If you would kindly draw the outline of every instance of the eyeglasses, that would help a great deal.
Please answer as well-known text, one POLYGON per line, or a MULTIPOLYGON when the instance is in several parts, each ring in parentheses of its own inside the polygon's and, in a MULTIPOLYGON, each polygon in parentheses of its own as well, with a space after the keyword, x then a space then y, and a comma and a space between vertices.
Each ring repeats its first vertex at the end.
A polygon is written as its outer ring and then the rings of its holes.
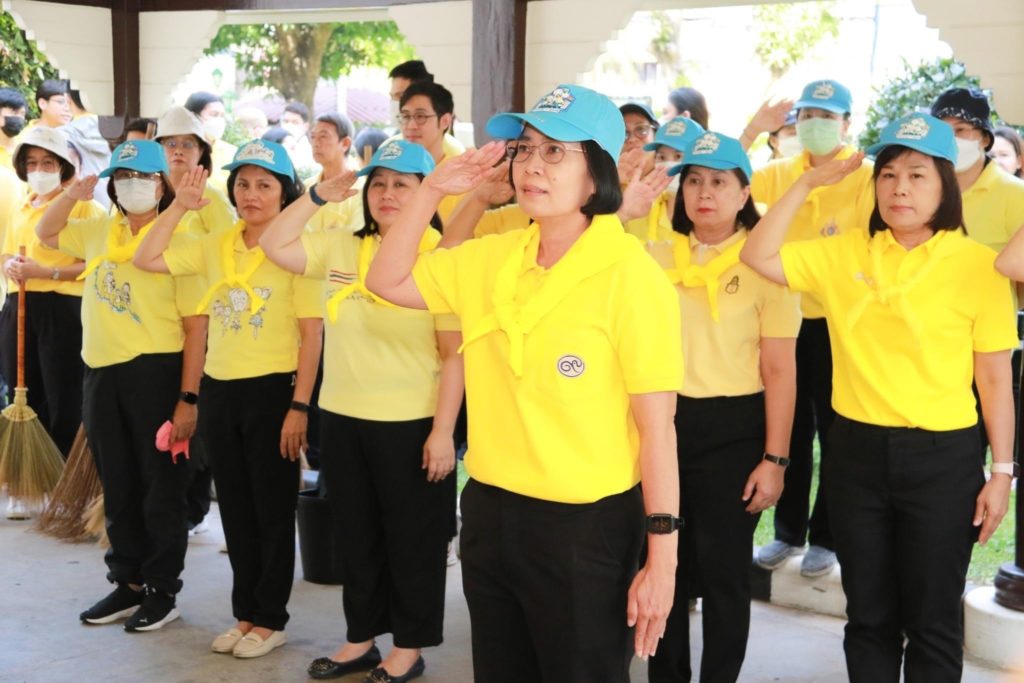
POLYGON ((401 125, 406 125, 411 121, 415 122, 418 125, 422 125, 432 118, 438 117, 437 113, 428 114, 421 112, 417 112, 413 114, 406 113, 399 113, 396 118, 401 125))
POLYGON ((181 141, 181 142, 171 139, 160 142, 167 149, 173 151, 180 148, 185 151, 192 151, 198 148, 198 143, 192 140, 181 141))
POLYGON ((647 125, 640 125, 633 128, 632 130, 626 129, 626 139, 632 138, 640 140, 647 139, 651 134, 655 130, 653 126, 647 125))
POLYGON ((159 173, 147 173, 126 169, 118 169, 113 174, 113 180, 119 180, 136 179, 149 180, 158 177, 159 173))
POLYGON ((531 156, 535 149, 538 149, 541 160, 548 164, 557 164, 564 158, 565 152, 572 152, 583 153, 583 149, 568 148, 558 142, 546 142, 539 145, 532 145, 520 142, 510 143, 506 146, 506 156, 515 163, 525 162, 531 156))

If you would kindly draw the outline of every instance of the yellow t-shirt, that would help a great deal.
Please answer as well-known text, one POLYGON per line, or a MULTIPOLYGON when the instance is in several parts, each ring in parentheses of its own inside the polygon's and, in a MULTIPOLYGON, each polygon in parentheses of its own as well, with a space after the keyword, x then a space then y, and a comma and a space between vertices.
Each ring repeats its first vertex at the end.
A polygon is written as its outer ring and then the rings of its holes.
POLYGON ((972 186, 962 193, 964 220, 969 237, 997 251, 1001 251, 1024 222, 1024 181, 1007 173, 994 161, 990 161, 972 186))
MULTIPOLYGON (((791 224, 786 237, 787 242, 806 240, 832 236, 867 226, 874 207, 873 164, 865 160, 860 168, 838 183, 817 188, 810 193, 791 224)), ((811 168, 809 154, 805 151, 798 155, 773 161, 755 171, 751 180, 751 192, 755 202, 763 203, 770 209, 807 169, 811 168)), ((806 295, 801 298, 803 318, 824 318, 824 310, 815 295, 806 295)), ((857 151, 852 147, 844 147, 835 158, 846 159, 857 151)))
MULTIPOLYGON (((362 195, 362 190, 365 183, 365 176, 359 176, 353 188, 358 193, 339 203, 330 202, 320 208, 314 215, 307 224, 307 230, 316 231, 330 230, 339 227, 350 232, 356 232, 364 227, 364 222, 362 195)), ((307 189, 322 180, 322 174, 304 181, 307 189)))
POLYGON ((13 158, 11 152, 4 147, 0 146, 0 167, 13 171, 13 158))
POLYGON ((21 182, 13 171, 0 166, 0 242, 7 231, 12 218, 22 204, 27 193, 27 185, 21 182))
MULTIPOLYGON (((261 247, 247 248, 242 234, 233 231, 172 244, 163 254, 172 276, 198 275, 207 289, 219 285, 202 312, 210 316, 205 374, 219 380, 233 380, 296 371, 300 342, 298 318, 319 318, 322 283, 287 272, 266 258, 261 247), (237 283, 225 284, 221 281, 226 277, 224 251, 226 240, 230 242, 231 256, 236 273, 243 274, 256 267, 246 282, 263 302, 254 313, 251 305, 251 294, 237 283)), ((197 308, 188 313, 197 314, 197 308)))
MULTIPOLYGON (((181 317, 194 314, 195 302, 188 287, 181 280, 170 275, 142 271, 133 266, 130 257, 124 261, 103 260, 96 269, 86 276, 82 305, 83 344, 82 358, 89 367, 98 368, 125 362, 144 354, 177 352, 182 350, 184 338, 181 317)), ((113 233, 117 246, 124 246, 132 240, 131 229, 125 218, 118 213, 85 220, 70 220, 59 236, 59 249, 89 264, 95 259, 109 253, 108 237, 113 233)), ((195 239, 188 232, 187 223, 183 223, 175 233, 172 242, 195 239)), ((151 223, 141 229, 147 231, 151 223)))
MULTIPOLYGON (((696 398, 751 395, 763 390, 760 366, 760 344, 762 338, 796 338, 801 324, 799 296, 761 276, 742 263, 737 263, 721 273, 717 299, 719 321, 713 320, 706 287, 687 287, 676 283, 682 323, 682 347, 685 369, 681 395, 696 398)), ((704 265, 746 236, 746 230, 741 230, 718 245, 703 245, 696 237, 673 233, 672 242, 657 242, 646 246, 650 254, 665 268, 675 268, 675 243, 688 242, 691 264, 704 265)))
MULTIPOLYGON (((319 401, 320 407, 333 413, 361 419, 381 421, 404 421, 431 417, 436 413, 440 363, 435 330, 458 331, 458 320, 452 316, 434 316, 425 311, 383 305, 358 292, 352 292, 338 306, 337 320, 333 322, 325 314, 324 378, 319 401)), ((324 295, 326 300, 345 287, 359 280, 359 254, 363 239, 342 231, 303 233, 302 242, 307 258, 306 277, 325 282, 324 295)), ((434 245, 441 238, 438 232, 428 228, 434 245)))
MULTIPOLYGON (((24 201, 20 209, 12 215, 9 227, 4 236, 0 253, 12 256, 18 256, 20 246, 26 246, 26 255, 44 267, 50 269, 74 265, 78 260, 57 249, 48 248, 41 243, 36 235, 35 228, 49 206, 49 202, 33 205, 37 195, 32 194, 24 201)), ((26 291, 35 292, 55 292, 68 295, 82 296, 84 285, 83 281, 56 280, 40 278, 26 280, 26 291)), ((107 211, 95 200, 86 202, 77 202, 70 215, 71 220, 86 220, 106 217, 107 211)), ((7 292, 12 293, 18 291, 18 284, 11 280, 7 280, 7 292)))
POLYGON ((456 313, 462 322, 469 416, 469 453, 465 461, 470 475, 478 481, 534 498, 570 503, 587 503, 627 490, 639 482, 639 437, 630 406, 630 395, 678 390, 682 377, 679 305, 666 275, 634 238, 627 236, 615 215, 595 216, 590 226, 555 265, 548 270, 535 263, 539 239, 535 228, 467 241, 458 247, 421 254, 412 275, 431 313, 456 313), (493 328, 496 302, 511 326, 509 333, 493 328), (537 322, 523 337, 515 333, 515 322, 537 322), (521 348, 521 375, 514 368, 519 355, 511 352, 521 348))
POLYGON ((203 198, 211 200, 209 204, 195 212, 191 212, 192 216, 189 221, 191 228, 197 236, 202 236, 216 234, 229 230, 233 227, 237 219, 233 208, 224 192, 211 185, 207 185, 203 194, 203 198))
POLYGON ((978 415, 972 388, 975 352, 995 352, 1015 348, 1018 344, 1009 281, 994 270, 995 252, 958 232, 942 231, 909 252, 897 243, 888 229, 869 239, 867 231, 854 230, 829 240, 810 240, 787 244, 781 250, 783 269, 792 290, 815 292, 823 303, 831 339, 833 362, 833 408, 847 418, 875 425, 945 431, 976 425, 978 415))
POLYGON ((675 194, 671 192, 665 192, 654 202, 647 216, 629 221, 624 224, 626 232, 636 237, 645 243, 651 240, 652 223, 654 227, 654 241, 671 243, 674 239, 673 235, 678 234, 673 232, 669 209, 670 203, 675 201, 675 194))

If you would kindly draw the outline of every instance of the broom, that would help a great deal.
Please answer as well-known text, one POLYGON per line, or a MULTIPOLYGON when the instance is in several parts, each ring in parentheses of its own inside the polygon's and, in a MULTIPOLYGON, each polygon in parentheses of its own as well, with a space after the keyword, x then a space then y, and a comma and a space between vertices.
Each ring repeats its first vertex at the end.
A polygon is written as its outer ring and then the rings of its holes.
MULTIPOLYGON (((63 459, 59 450, 38 420, 36 413, 28 406, 24 374, 25 283, 23 279, 20 284, 17 317, 17 380, 14 401, 0 413, 0 484, 6 484, 9 496, 21 499, 30 505, 41 503, 57 484, 63 467, 63 459)), ((24 258, 25 246, 20 246, 19 255, 24 258)))
POLYGON ((68 459, 60 479, 37 523, 37 529, 41 532, 69 542, 81 542, 90 540, 97 535, 86 527, 85 516, 90 504, 101 492, 101 486, 95 464, 85 436, 84 428, 80 427, 70 451, 68 459))

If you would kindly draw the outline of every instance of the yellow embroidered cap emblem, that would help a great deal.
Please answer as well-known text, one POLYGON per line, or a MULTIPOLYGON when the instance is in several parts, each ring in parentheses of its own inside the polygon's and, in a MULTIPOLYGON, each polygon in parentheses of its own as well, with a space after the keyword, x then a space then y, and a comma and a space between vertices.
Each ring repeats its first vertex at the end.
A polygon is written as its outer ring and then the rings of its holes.
POLYGON ((903 122, 900 126, 894 137, 898 139, 921 140, 928 136, 930 129, 929 125, 922 117, 915 117, 903 122))

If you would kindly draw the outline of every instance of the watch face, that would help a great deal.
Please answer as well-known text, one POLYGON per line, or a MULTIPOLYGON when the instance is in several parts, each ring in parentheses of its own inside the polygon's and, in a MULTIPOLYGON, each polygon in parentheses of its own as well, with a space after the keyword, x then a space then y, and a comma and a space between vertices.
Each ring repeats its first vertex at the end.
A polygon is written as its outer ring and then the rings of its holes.
POLYGON ((647 528, 648 532, 656 534, 666 534, 670 533, 674 530, 673 517, 667 514, 654 514, 647 517, 648 521, 647 528))

